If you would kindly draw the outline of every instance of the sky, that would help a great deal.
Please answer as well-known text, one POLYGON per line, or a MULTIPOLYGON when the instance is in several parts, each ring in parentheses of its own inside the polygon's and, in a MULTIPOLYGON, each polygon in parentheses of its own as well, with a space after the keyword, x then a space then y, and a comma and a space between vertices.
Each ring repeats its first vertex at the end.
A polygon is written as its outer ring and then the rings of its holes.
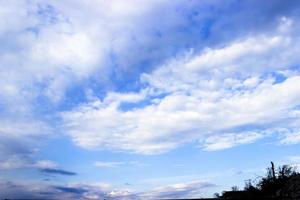
POLYGON ((294 166, 300 166, 300 5, 300 1, 294 0, 171 0, 66 0, 62 1, 46 0, 0 0, 0 198, 103 199, 145 199, 211 197, 215 193, 237 186, 242 189, 246 180, 251 179, 255 181, 264 174, 271 161, 278 165, 288 164, 294 166))

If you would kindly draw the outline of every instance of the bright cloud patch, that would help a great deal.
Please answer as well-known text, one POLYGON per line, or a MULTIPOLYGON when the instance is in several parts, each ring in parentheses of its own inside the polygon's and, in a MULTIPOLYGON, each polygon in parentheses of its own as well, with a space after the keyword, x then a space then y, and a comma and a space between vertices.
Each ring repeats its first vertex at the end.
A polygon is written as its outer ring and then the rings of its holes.
POLYGON ((212 136, 208 137, 205 141, 203 147, 204 145, 204 149, 210 151, 224 149, 233 147, 233 146, 245 144, 254 142, 258 139, 262 138, 264 136, 263 135, 258 133, 253 132, 247 133, 231 134, 233 133, 220 135, 212 136))
POLYGON ((185 198, 190 198, 201 197, 202 192, 205 188, 214 187, 215 187, 215 185, 208 182, 200 181, 190 181, 192 182, 173 184, 175 185, 170 185, 163 187, 156 188, 150 191, 148 191, 141 195, 142 198, 147 199, 157 199, 172 198, 176 199, 185 198))
POLYGON ((105 162, 97 161, 93 164, 97 167, 106 167, 104 168, 108 167, 108 168, 121 166, 122 165, 126 163, 120 162, 105 162))
POLYGON ((221 133, 245 126, 256 126, 258 130, 266 124, 273 124, 279 121, 290 121, 285 125, 293 129, 293 123, 297 118, 291 119, 291 114, 299 104, 300 96, 300 78, 297 71, 291 71, 290 66, 299 61, 295 54, 299 38, 293 38, 294 43, 290 42, 293 35, 286 30, 283 34, 280 30, 274 35, 252 37, 229 45, 221 49, 208 50, 199 55, 194 55, 174 60, 156 70, 152 73, 143 75, 143 81, 148 85, 135 95, 140 98, 127 98, 128 94, 119 93, 117 98, 109 98, 113 95, 108 95, 103 101, 97 100, 81 106, 71 112, 62 113, 66 131, 79 146, 90 148, 125 150, 148 154, 164 152, 195 140, 205 141, 203 145, 206 150, 218 150, 252 142, 265 136, 259 132, 255 133, 250 130, 235 133, 214 135, 217 133, 221 133), (129 102, 138 107, 127 110, 122 110, 122 102, 129 102), (144 106, 137 106, 143 101, 149 102, 144 106), (277 80, 279 76, 285 77, 282 81, 277 80))

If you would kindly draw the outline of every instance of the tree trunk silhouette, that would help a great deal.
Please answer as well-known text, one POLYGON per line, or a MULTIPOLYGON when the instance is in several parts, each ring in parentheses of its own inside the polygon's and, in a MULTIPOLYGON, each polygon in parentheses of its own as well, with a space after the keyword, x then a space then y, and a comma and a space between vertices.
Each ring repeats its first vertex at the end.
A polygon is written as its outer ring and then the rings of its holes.
POLYGON ((272 176, 274 180, 276 179, 275 168, 274 164, 271 160, 271 164, 272 176))

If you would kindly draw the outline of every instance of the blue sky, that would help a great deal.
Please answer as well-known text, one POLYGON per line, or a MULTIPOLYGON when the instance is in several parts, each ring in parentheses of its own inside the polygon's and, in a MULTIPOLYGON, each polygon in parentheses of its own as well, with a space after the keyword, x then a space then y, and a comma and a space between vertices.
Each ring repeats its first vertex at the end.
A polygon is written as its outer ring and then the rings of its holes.
POLYGON ((211 196, 235 185, 242 188, 245 180, 263 175, 271 160, 279 165, 286 164, 296 166, 300 165, 300 66, 299 48, 300 42, 300 2, 295 0, 288 1, 282 0, 263 1, 255 0, 177 0, 173 1, 161 0, 87 0, 42 1, 38 0, 0 1, 0 149, 0 198, 130 199, 186 198, 211 196))

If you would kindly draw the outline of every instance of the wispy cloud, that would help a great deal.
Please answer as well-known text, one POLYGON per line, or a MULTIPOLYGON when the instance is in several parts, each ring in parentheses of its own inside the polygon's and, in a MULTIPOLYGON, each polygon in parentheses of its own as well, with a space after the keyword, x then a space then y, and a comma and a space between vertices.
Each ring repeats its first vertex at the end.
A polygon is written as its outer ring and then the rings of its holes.
POLYGON ((3 160, 0 164, 0 169, 4 169, 8 170, 11 169, 30 168, 35 168, 39 169, 44 168, 56 168, 57 166, 58 165, 54 162, 49 160, 41 160, 34 162, 33 162, 26 157, 14 156, 9 156, 11 157, 6 160, 3 160))
POLYGON ((94 161, 94 166, 98 167, 109 168, 121 167, 125 165, 128 166, 133 166, 142 167, 149 166, 149 164, 138 161, 119 162, 113 161, 115 162, 101 161, 96 161, 95 163, 94 161))
POLYGON ((235 134, 236 133, 221 134, 210 136, 206 139, 205 140, 202 147, 203 147, 203 149, 208 151, 212 151, 230 148, 238 145, 247 144, 255 142, 255 141, 264 137, 264 133, 248 132, 241 133, 235 134))
POLYGON ((163 198, 170 199, 191 198, 196 197, 198 198, 202 196, 203 189, 211 187, 216 187, 216 185, 208 182, 198 181, 191 181, 193 182, 181 183, 175 184, 167 186, 156 188, 152 190, 145 192, 139 196, 145 199, 165 199, 163 198))
POLYGON ((300 156, 290 156, 288 157, 289 161, 293 162, 297 162, 300 163, 300 156))
POLYGON ((71 187, 55 186, 54 188, 59 190, 63 192, 70 193, 81 194, 86 192, 89 191, 82 188, 71 187))
POLYGON ((109 168, 116 167, 126 164, 123 162, 108 162, 96 161, 94 164, 94 166, 99 167, 109 168))
POLYGON ((198 198, 201 191, 206 188, 215 187, 215 185, 211 183, 200 181, 192 181, 190 182, 180 183, 158 188, 153 189, 148 191, 141 192, 137 192, 131 191, 124 189, 118 189, 103 187, 101 185, 85 184, 56 185, 52 186, 44 184, 36 183, 28 183, 26 184, 18 182, 0 182, 1 187, 0 190, 0 198, 7 198, 5 197, 14 198, 56 198, 61 197, 69 199, 69 198, 84 199, 102 199, 100 198, 111 199, 130 200, 134 199, 138 200, 142 199, 175 198, 186 198, 193 197, 197 196, 198 198))

